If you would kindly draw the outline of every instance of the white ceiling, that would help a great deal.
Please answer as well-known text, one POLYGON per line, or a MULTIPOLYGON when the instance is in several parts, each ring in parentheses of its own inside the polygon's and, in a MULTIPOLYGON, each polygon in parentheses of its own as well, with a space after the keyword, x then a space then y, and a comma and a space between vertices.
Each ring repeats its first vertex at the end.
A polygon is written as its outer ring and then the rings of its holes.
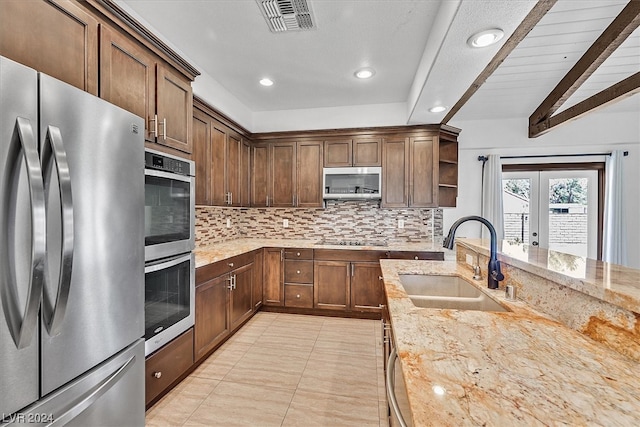
MULTIPOLYGON (((203 73, 213 79, 251 112, 262 112, 376 104, 407 103, 406 123, 438 123, 446 113, 434 114, 427 111, 433 104, 454 105, 535 4, 534 0, 308 0, 314 12, 317 29, 305 32, 271 33, 255 0, 119 0, 118 4, 156 32, 203 73), (465 43, 472 33, 492 27, 502 28, 507 33, 500 44, 485 49, 471 49, 465 43), (371 80, 361 81, 352 77, 355 70, 364 66, 374 67, 376 74, 371 80), (267 75, 276 83, 268 88, 259 85, 258 80, 267 75)), ((454 120, 518 117, 528 117, 625 5, 625 0, 560 0, 541 22, 456 115, 454 120)), ((636 31, 585 84, 570 100, 568 106, 640 70, 640 31, 636 31)), ((640 111, 640 94, 610 108, 640 111)), ((196 93, 207 100, 216 95, 196 93)))

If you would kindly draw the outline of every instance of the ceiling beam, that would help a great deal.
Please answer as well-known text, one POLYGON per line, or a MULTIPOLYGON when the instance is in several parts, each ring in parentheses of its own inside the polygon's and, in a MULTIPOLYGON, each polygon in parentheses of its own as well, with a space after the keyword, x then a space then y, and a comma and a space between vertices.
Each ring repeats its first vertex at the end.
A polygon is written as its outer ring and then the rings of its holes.
POLYGON ((584 54, 538 107, 529 118, 529 136, 534 137, 541 134, 535 130, 542 124, 549 121, 553 114, 593 73, 625 40, 640 24, 640 0, 630 0, 627 5, 584 54))
POLYGON ((640 71, 631 76, 611 86, 559 113, 534 126, 529 126, 529 137, 532 138, 544 134, 556 126, 576 119, 590 112, 621 100, 640 92, 640 71))
POLYGON ((445 124, 454 117, 454 116, 462 107, 475 93, 487 79, 502 63, 507 57, 527 35, 553 6, 557 0, 539 0, 536 4, 509 38, 503 45, 482 72, 478 76, 467 90, 450 110, 440 123, 445 124))

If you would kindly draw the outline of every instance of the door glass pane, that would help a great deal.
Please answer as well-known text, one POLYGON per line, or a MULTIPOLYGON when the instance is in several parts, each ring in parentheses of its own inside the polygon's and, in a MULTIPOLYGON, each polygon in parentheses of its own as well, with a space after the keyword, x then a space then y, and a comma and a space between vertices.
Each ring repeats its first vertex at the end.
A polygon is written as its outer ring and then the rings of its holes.
POLYGON ((531 179, 527 178, 511 178, 507 179, 503 179, 503 196, 504 226, 505 240, 516 243, 522 243, 529 244, 530 227, 531 187, 531 179))
POLYGON ((589 217, 588 194, 588 178, 549 178, 548 183, 548 212, 548 248, 560 252, 582 256, 588 256, 589 217))

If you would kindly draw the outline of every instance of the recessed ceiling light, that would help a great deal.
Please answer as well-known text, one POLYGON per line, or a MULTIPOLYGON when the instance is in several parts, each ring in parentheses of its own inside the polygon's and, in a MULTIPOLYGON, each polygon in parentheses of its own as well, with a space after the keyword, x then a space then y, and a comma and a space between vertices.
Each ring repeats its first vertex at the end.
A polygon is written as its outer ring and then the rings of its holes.
POLYGON ((495 28, 479 32, 473 35, 468 39, 467 43, 470 47, 479 48, 488 46, 496 43, 502 39, 505 33, 500 29, 495 28))
POLYGON ((261 85, 266 86, 272 86, 274 83, 271 79, 267 78, 262 78, 259 82, 261 85))
POLYGON ((356 78, 362 79, 367 79, 373 77, 374 74, 375 76, 375 72, 376 71, 371 68, 364 68, 357 70, 354 74, 356 78))
POLYGON ((434 113, 439 113, 444 111, 448 108, 444 106, 435 106, 431 108, 430 107, 429 112, 434 113))

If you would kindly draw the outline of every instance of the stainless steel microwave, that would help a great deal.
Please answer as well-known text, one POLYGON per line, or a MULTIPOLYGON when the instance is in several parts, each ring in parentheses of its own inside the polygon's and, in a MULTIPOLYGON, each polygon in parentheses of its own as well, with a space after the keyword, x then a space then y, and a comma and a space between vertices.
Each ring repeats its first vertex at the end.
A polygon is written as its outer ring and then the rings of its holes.
POLYGON ((153 260, 188 252, 195 248, 195 169, 194 162, 147 149, 145 153, 145 261, 153 260))
POLYGON ((381 167, 347 167, 343 168, 323 168, 323 199, 327 200, 332 199, 354 200, 369 199, 381 199, 381 188, 382 184, 381 167))

